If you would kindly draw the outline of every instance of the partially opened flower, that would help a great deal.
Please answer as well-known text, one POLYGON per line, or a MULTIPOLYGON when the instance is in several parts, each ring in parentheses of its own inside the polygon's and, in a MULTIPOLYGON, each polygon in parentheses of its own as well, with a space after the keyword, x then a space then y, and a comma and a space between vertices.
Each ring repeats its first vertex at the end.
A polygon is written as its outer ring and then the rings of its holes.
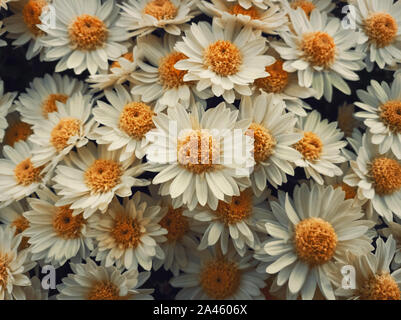
POLYGON ((11 92, 5 93, 4 90, 4 81, 0 80, 0 142, 2 142, 5 137, 5 132, 7 128, 9 125, 6 119, 6 116, 10 113, 13 102, 17 95, 17 93, 15 92, 11 92))

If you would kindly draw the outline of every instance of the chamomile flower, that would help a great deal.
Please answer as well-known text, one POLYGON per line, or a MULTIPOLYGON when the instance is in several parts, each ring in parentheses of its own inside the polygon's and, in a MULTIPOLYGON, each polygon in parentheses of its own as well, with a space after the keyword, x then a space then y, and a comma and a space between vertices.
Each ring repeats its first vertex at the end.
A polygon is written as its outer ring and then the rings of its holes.
POLYGON ((383 236, 387 238, 391 235, 395 241, 396 245, 395 254, 394 253, 394 258, 391 265, 392 269, 397 269, 401 267, 401 219, 397 217, 394 217, 394 221, 385 221, 385 222, 388 227, 379 230, 379 233, 383 236))
POLYGON ((15 235, 15 229, 8 226, 0 225, 0 300, 25 300, 25 293, 22 287, 26 287, 31 285, 30 279, 25 273, 32 269, 36 263, 30 260, 28 249, 18 251, 22 238, 22 234, 15 235))
POLYGON ((37 190, 45 185, 48 178, 43 172, 44 167, 35 167, 31 161, 33 144, 31 142, 19 141, 12 147, 7 145, 3 147, 3 152, 5 159, 0 159, 0 202, 2 202, 2 206, 7 205, 13 201, 18 201, 30 195, 37 190))
POLYGON ((269 0, 226 0, 229 2, 238 2, 239 5, 245 9, 249 9, 253 6, 255 6, 261 9, 267 9, 271 1, 269 0))
POLYGON ((160 195, 170 195, 175 203, 175 207, 185 204, 192 211, 198 203, 203 206, 207 204, 213 209, 217 208, 218 200, 223 200, 227 197, 238 196, 241 189, 249 186, 249 169, 253 164, 249 150, 252 150, 252 139, 244 134, 249 125, 248 119, 237 123, 238 111, 232 111, 223 103, 205 112, 202 106, 192 105, 192 112, 188 113, 182 105, 167 109, 167 115, 159 114, 153 119, 157 128, 147 133, 146 137, 150 142, 147 154, 149 164, 148 171, 159 172, 153 180, 153 184, 161 184, 160 195), (236 146, 236 151, 232 150, 236 146))
POLYGON ((401 300, 401 268, 391 273, 390 264, 394 256, 396 245, 394 240, 391 235, 385 243, 382 238, 376 239, 376 250, 374 254, 370 253, 363 255, 353 254, 349 254, 343 263, 337 263, 330 273, 334 285, 338 288, 335 292, 336 296, 352 300, 401 300), (343 276, 340 271, 345 265, 352 265, 355 269, 355 288, 342 288, 342 282, 343 276))
POLYGON ((123 272, 115 267, 109 267, 99 266, 89 259, 84 263, 79 264, 71 263, 70 265, 73 273, 62 279, 62 283, 56 287, 60 293, 56 296, 58 300, 153 300, 152 294, 154 289, 139 289, 147 280, 150 276, 150 272, 139 272, 135 269, 123 272))
POLYGON ((87 92, 87 85, 83 82, 65 75, 63 76, 57 73, 52 75, 48 74, 41 78, 34 78, 26 92, 21 94, 16 102, 17 109, 21 116, 22 121, 32 125, 36 124, 40 120, 48 119, 50 113, 58 111, 58 104, 65 104, 72 95, 78 93, 85 95, 87 92))
POLYGON ((164 29, 168 34, 180 35, 186 24, 189 21, 197 14, 192 0, 130 0, 121 5, 122 10, 118 25, 126 30, 130 31, 130 37, 142 36, 153 32, 158 29, 164 29))
POLYGON ((262 248, 255 254, 255 258, 262 261, 257 270, 271 274, 278 274, 274 281, 275 285, 282 286, 288 283, 286 299, 295 299, 300 296, 305 300, 313 299, 317 285, 326 299, 335 299, 333 288, 327 275, 328 268, 336 261, 343 259, 347 251, 351 251, 364 254, 372 250, 370 239, 365 235, 369 228, 373 227, 374 223, 368 220, 362 220, 363 214, 360 206, 354 206, 352 200, 345 200, 345 193, 337 188, 322 186, 312 182, 310 188, 306 183, 295 187, 292 200, 287 193, 279 192, 278 202, 270 202, 272 213, 266 221, 266 229, 272 238, 268 239, 262 248))
POLYGON ((346 94, 350 94, 351 90, 344 80, 358 81, 360 76, 354 72, 363 69, 364 65, 362 61, 364 54, 363 52, 358 52, 351 48, 356 44, 357 37, 357 33, 351 30, 342 29, 339 18, 328 17, 327 14, 319 12, 319 10, 313 10, 309 20, 303 10, 299 9, 289 11, 289 13, 294 32, 279 33, 284 40, 285 46, 282 42, 270 43, 285 61, 283 65, 284 70, 291 72, 297 71, 299 84, 300 86, 308 88, 312 87, 316 92, 316 98, 320 99, 323 95, 327 101, 331 102, 332 98, 333 86, 346 94))
POLYGON ((95 214, 88 220, 93 230, 90 234, 96 241, 96 247, 92 254, 98 261, 102 261, 107 268, 115 263, 118 268, 123 267, 129 270, 136 269, 140 266, 149 271, 152 267, 153 258, 164 259, 165 255, 159 244, 166 241, 166 236, 167 230, 161 227, 160 222, 163 216, 163 212, 160 206, 151 206, 144 193, 136 192, 130 201, 126 197, 121 205, 115 197, 105 214, 95 214))
POLYGON ((227 102, 233 103, 236 97, 235 93, 248 96, 252 94, 250 86, 255 79, 269 76, 263 67, 274 63, 274 58, 265 54, 266 48, 266 40, 255 32, 254 32, 250 26, 242 26, 236 23, 235 19, 227 19, 221 27, 214 19, 212 26, 205 22, 200 22, 192 25, 186 32, 183 41, 177 42, 175 49, 188 57, 177 62, 174 67, 179 70, 188 71, 183 78, 184 81, 197 81, 196 87, 198 91, 202 91, 210 87, 214 95, 218 97, 222 96, 227 102))
POLYGON ((8 126, 8 121, 7 123, 6 117, 9 113, 11 111, 13 102, 17 95, 17 93, 15 92, 11 92, 5 93, 4 90, 4 81, 0 80, 0 142, 2 142, 4 137, 5 137, 5 130, 6 130, 8 126))
POLYGON ((64 159, 64 165, 59 164, 56 168, 56 174, 53 180, 56 184, 53 186, 61 197, 55 206, 62 206, 69 205, 73 212, 73 217, 83 212, 85 220, 98 210, 105 213, 114 196, 127 197, 132 194, 131 188, 134 186, 145 186, 149 184, 147 180, 135 178, 145 172, 145 166, 137 159, 133 157, 124 161, 120 161, 121 151, 107 151, 107 146, 102 145, 96 146, 90 141, 86 146, 70 152, 64 159))
POLYGON ((266 188, 266 179, 275 187, 287 182, 286 174, 294 175, 293 163, 301 159, 301 154, 296 150, 292 146, 302 138, 302 134, 295 132, 295 125, 297 121, 293 114, 284 112, 284 102, 275 103, 272 94, 267 94, 263 93, 252 100, 250 97, 243 97, 240 106, 240 119, 251 119, 252 122, 246 134, 251 135, 254 139, 253 156, 256 164, 252 173, 251 177, 253 192, 257 195, 261 194, 266 188))
MULTIPOLYGON (((21 141, 26 141, 33 133, 32 125, 29 124, 21 120, 20 114, 16 111, 12 111, 7 115, 5 119, 7 122, 8 126, 4 133, 4 137, 2 145, 8 145, 13 147, 16 142, 21 141)), ((10 111, 15 108, 13 106, 10 111)))
POLYGON ((41 260, 45 263, 49 263, 56 267, 64 265, 68 259, 79 260, 88 257, 90 250, 93 250, 92 239, 87 237, 88 229, 87 221, 84 219, 82 214, 73 216, 73 211, 68 205, 60 206, 55 205, 61 198, 48 189, 37 191, 38 198, 29 198, 28 202, 32 210, 26 211, 23 216, 28 220, 29 226, 22 234, 29 238, 30 250, 32 254, 32 259, 36 261, 41 260))
POLYGON ((350 162, 353 172, 344 178, 344 182, 353 187, 358 187, 358 197, 361 199, 367 199, 371 200, 373 207, 379 215, 385 217, 388 221, 392 221, 393 212, 401 218, 401 162, 390 151, 383 154, 379 152, 379 146, 371 143, 371 137, 368 133, 363 136, 362 145, 359 150, 357 159, 350 162))
POLYGON ((304 11, 308 18, 311 14, 314 10, 324 13, 328 13, 332 11, 336 6, 331 0, 288 0, 288 3, 287 1, 283 1, 284 5, 289 6, 291 9, 296 10, 300 8, 304 11))
POLYGON ((85 145, 88 141, 87 137, 93 130, 96 124, 92 118, 91 120, 92 98, 90 95, 82 96, 79 92, 67 100, 65 104, 58 104, 58 111, 48 114, 48 119, 38 120, 33 128, 34 133, 29 138, 35 145, 33 152, 32 162, 35 167, 41 166, 50 163, 53 168, 59 162, 75 147, 79 148, 85 145))
POLYGON ((168 106, 172 107, 179 103, 189 107, 190 102, 194 101, 194 96, 204 99, 210 98, 212 94, 210 90, 198 91, 194 82, 190 81, 183 81, 187 71, 179 70, 174 67, 177 62, 188 58, 185 54, 174 50, 174 46, 179 38, 168 34, 161 38, 151 35, 138 39, 138 46, 140 46, 142 51, 142 59, 137 63, 141 69, 131 75, 138 83, 134 85, 131 92, 136 95, 141 95, 144 102, 148 102, 157 101, 157 112, 168 106))
POLYGON ((337 127, 337 122, 329 123, 327 119, 321 120, 321 116, 319 112, 314 110, 305 117, 299 118, 298 126, 299 132, 303 135, 302 139, 292 146, 301 153, 302 158, 295 161, 296 166, 304 168, 307 178, 312 177, 318 184, 323 184, 323 180, 322 176, 327 176, 332 177, 342 175, 342 171, 336 164, 345 162, 346 158, 342 155, 341 151, 348 143, 342 140, 344 134, 337 127))
POLYGON ((265 287, 265 281, 266 276, 256 272, 255 264, 252 260, 252 254, 249 252, 241 258, 232 247, 226 254, 222 254, 220 250, 213 247, 194 254, 191 260, 186 268, 183 269, 184 273, 175 277, 170 280, 171 285, 178 288, 182 288, 175 297, 176 300, 263 300, 264 296, 260 290, 265 287))
MULTIPOLYGON (((288 28, 288 20, 286 11, 277 5, 270 5, 265 9, 258 8, 257 6, 252 6, 247 9, 243 8, 239 2, 235 3, 228 0, 212 0, 212 3, 205 1, 201 1, 198 5, 200 9, 210 16, 223 20, 223 21, 228 18, 233 18, 240 24, 250 26, 256 30, 260 30, 268 34, 276 34, 280 31, 286 31, 288 28)), ((224 22, 220 21, 218 22, 222 23, 224 22)))
POLYGON ((378 1, 368 0, 359 0, 354 2, 355 14, 355 21, 360 31, 360 36, 358 42, 357 50, 363 52, 367 52, 366 62, 368 71, 372 71, 375 61, 382 70, 386 65, 392 65, 396 62, 401 60, 401 51, 400 47, 401 41, 401 16, 398 14, 401 9, 401 1, 385 0, 378 1))
POLYGON ((39 40, 47 33, 36 26, 41 24, 41 15, 48 10, 48 6, 51 2, 51 0, 20 0, 17 2, 10 4, 11 10, 14 14, 4 19, 5 26, 8 33, 7 37, 13 39, 12 45, 17 46, 21 46, 29 43, 26 53, 26 59, 29 60, 38 55, 40 55, 40 60, 43 60, 43 53, 44 55, 43 45, 39 40))
POLYGON ((83 2, 79 0, 72 0, 68 1, 56 1, 53 3, 56 13, 56 28, 48 28, 43 25, 39 25, 39 28, 48 32, 45 36, 41 38, 41 42, 45 47, 44 61, 54 61, 59 60, 55 68, 56 72, 73 69, 76 74, 80 74, 87 69, 90 74, 95 74, 99 70, 108 70, 108 60, 119 58, 121 55, 127 52, 127 48, 124 43, 128 38, 128 34, 125 29, 115 25, 119 16, 119 9, 116 5, 114 0, 109 0, 102 2, 95 0, 87 0, 83 2))
POLYGON ((391 150, 397 158, 401 159, 401 76, 397 76, 394 80, 390 87, 386 82, 379 83, 375 80, 372 80, 366 91, 362 90, 357 90, 357 95, 362 102, 355 102, 355 105, 364 110, 356 113, 355 116, 361 119, 368 128, 371 135, 372 143, 378 146, 380 153, 385 153, 391 150))

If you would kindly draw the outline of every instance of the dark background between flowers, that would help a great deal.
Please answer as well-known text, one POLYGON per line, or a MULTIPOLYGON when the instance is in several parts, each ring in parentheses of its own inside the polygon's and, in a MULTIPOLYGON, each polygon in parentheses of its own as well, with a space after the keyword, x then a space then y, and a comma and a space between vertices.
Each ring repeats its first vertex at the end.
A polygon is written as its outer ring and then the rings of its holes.
MULTIPOLYGON (((23 94, 31 81, 36 77, 43 77, 46 73, 53 74, 55 66, 58 62, 40 62, 38 56, 28 62, 25 57, 27 45, 16 48, 11 45, 12 40, 7 40, 4 35, 1 38, 8 41, 8 47, 0 47, 0 78, 5 82, 5 92, 16 91, 23 94)), ((391 83, 393 78, 393 71, 380 70, 376 65, 375 69, 370 73, 365 70, 359 72, 360 80, 355 82, 347 81, 352 90, 352 94, 348 96, 334 89, 333 94, 333 99, 330 104, 323 98, 319 100, 313 98, 305 100, 312 108, 318 110, 322 116, 330 121, 336 121, 338 112, 338 107, 346 103, 352 103, 358 100, 355 92, 359 89, 366 89, 372 79, 379 81, 386 81, 391 83)), ((162 268, 157 271, 152 271, 151 277, 143 286, 143 288, 155 288, 154 298, 160 300, 173 299, 179 290, 169 285, 169 281, 172 276, 171 272, 167 272, 162 268)), ((304 171, 297 168, 294 176, 288 176, 288 182, 284 185, 279 189, 291 193, 298 180, 305 179, 304 171)), ((71 272, 68 262, 64 266, 57 269, 56 274, 57 284, 61 283, 61 279, 71 272)), ((336 0, 337 8, 332 12, 341 20, 344 16, 341 9, 346 3, 336 0)), ((79 79, 83 81, 88 77, 87 71, 80 75, 75 75, 71 69, 62 73, 79 79)), ((207 108, 213 108, 224 99, 215 97, 207 100, 207 108)), ((211 18, 205 15, 201 15, 192 20, 192 22, 205 21, 211 22, 211 18)), ((147 188, 133 188, 133 193, 140 191, 148 193, 147 188)), ((0 18, 1 20, 10 13, 1 9, 0 18)), ((155 175, 146 173, 141 177, 150 179, 155 175)), ((49 296, 57 294, 58 290, 50 290, 49 296)), ((272 186, 271 189, 274 196, 278 193, 272 186)), ((158 35, 163 36, 162 32, 154 32, 158 35)), ((239 100, 234 103, 238 107, 239 100)))

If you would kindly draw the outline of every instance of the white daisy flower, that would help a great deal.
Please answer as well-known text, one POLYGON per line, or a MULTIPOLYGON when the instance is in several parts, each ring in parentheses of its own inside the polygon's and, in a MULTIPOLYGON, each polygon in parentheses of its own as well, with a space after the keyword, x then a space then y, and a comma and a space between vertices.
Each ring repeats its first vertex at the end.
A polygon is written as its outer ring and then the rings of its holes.
POLYGON ((215 107, 205 112, 203 108, 197 105, 193 106, 192 113, 188 113, 182 105, 167 109, 167 114, 158 114, 153 120, 157 128, 147 133, 146 138, 151 142, 147 152, 147 158, 149 162, 148 171, 159 172, 153 180, 153 184, 162 184, 160 191, 162 196, 171 195, 175 208, 184 204, 192 211, 198 203, 203 206, 207 204, 213 209, 217 209, 218 201, 239 194, 240 190, 250 185, 249 174, 249 167, 253 165, 250 152, 245 150, 252 150, 252 139, 244 134, 249 125, 249 120, 237 121, 238 111, 232 111, 222 103, 215 107))
POLYGON ((392 236, 396 243, 396 247, 393 262, 392 260, 391 268, 393 269, 397 269, 401 267, 401 219, 397 217, 394 217, 394 221, 385 221, 385 222, 388 227, 379 230, 380 235, 384 236, 384 237, 388 238, 392 236))
POLYGON ((236 19, 226 19, 223 26, 219 26, 215 19, 212 25, 205 22, 201 22, 191 25, 190 29, 186 31, 183 41, 177 42, 174 49, 186 55, 189 59, 183 59, 175 64, 176 69, 188 71, 184 76, 183 81, 197 81, 196 87, 198 91, 202 91, 210 87, 214 95, 218 97, 222 96, 228 103, 233 103, 235 99, 235 92, 241 95, 251 95, 251 89, 249 85, 256 79, 269 76, 263 67, 274 63, 274 58, 265 54, 266 50, 266 39, 254 32, 250 26, 242 26, 236 23, 236 19))
POLYGON ((53 186, 61 197, 55 206, 61 206, 70 205, 74 216, 83 212, 85 220, 99 209, 103 213, 106 211, 114 196, 127 197, 131 195, 133 186, 145 186, 149 184, 148 180, 135 178, 145 172, 145 166, 137 159, 133 157, 124 161, 120 161, 121 151, 107 151, 107 146, 102 145, 96 146, 93 142, 89 142, 86 146, 70 152, 64 159, 65 164, 56 166, 56 174, 53 180, 56 184, 53 186))
POLYGON ((141 69, 131 75, 138 83, 134 85, 131 92, 136 95, 141 95, 144 102, 148 102, 157 101, 157 112, 161 111, 167 106, 174 107, 178 102, 188 107, 190 102, 194 101, 194 95, 204 100, 213 96, 210 89, 198 91, 194 82, 190 81, 183 81, 187 71, 179 70, 174 67, 177 62, 188 58, 185 54, 174 50, 174 46, 179 38, 168 34, 161 38, 151 35, 138 39, 138 44, 142 51, 142 57, 138 64, 141 69))
MULTIPOLYGON (((3 21, 0 21, 0 36, 2 36, 6 31, 6 29, 4 27, 3 21)), ((7 46, 7 42, 1 39, 0 40, 0 47, 7 46)), ((0 0, 0 5, 2 4, 0 0)))
POLYGON ((37 191, 38 198, 29 198, 28 202, 32 210, 26 211, 23 216, 28 220, 29 226, 22 234, 29 238, 30 250, 32 254, 32 259, 36 261, 41 260, 46 264, 50 264, 56 267, 62 266, 70 259, 81 262, 81 258, 85 259, 93 248, 92 239, 87 237, 89 230, 88 224, 81 214, 73 216, 73 210, 67 205, 59 207, 55 205, 60 198, 48 189, 37 191))
POLYGON ((373 227, 374 223, 368 220, 362 220, 363 214, 360 206, 353 205, 353 201, 344 199, 345 193, 340 190, 312 183, 310 187, 306 183, 295 187, 292 200, 287 193, 279 192, 279 202, 270 202, 272 213, 267 220, 266 229, 272 238, 266 241, 263 248, 255 254, 255 258, 262 261, 257 270, 271 274, 278 274, 274 281, 275 285, 280 287, 288 283, 287 292, 287 299, 295 299, 300 296, 305 300, 313 299, 317 285, 326 299, 335 299, 334 292, 327 274, 328 269, 334 262, 342 259, 347 251, 353 251, 359 254, 365 254, 372 250, 369 237, 365 236, 369 228, 373 227))
POLYGON ((136 269, 140 266, 150 272, 153 258, 164 259, 164 253, 159 244, 167 240, 165 236, 168 231, 160 226, 160 221, 163 216, 163 212, 160 206, 151 206, 145 194, 136 192, 130 201, 126 197, 121 205, 115 197, 105 214, 95 214, 89 219, 89 223, 93 230, 90 234, 96 241, 96 247, 91 255, 96 257, 96 261, 101 261, 107 267, 111 266, 115 263, 118 268, 124 267, 129 270, 136 269))
POLYGON ((264 296, 260 290, 266 286, 265 281, 266 276, 255 271, 255 264, 249 251, 243 258, 239 256, 234 249, 230 248, 227 254, 222 254, 220 250, 211 247, 201 252, 195 253, 188 265, 184 270, 184 274, 174 277, 170 280, 170 284, 175 287, 182 288, 175 297, 176 300, 264 300, 264 296))
POLYGON ((299 85, 308 88, 312 87, 316 92, 316 98, 320 99, 323 95, 327 101, 331 102, 332 98, 333 86, 346 94, 351 94, 351 90, 344 80, 358 81, 360 76, 354 72, 363 69, 364 65, 362 60, 365 55, 363 52, 357 52, 351 48, 355 46, 357 38, 357 33, 351 30, 343 29, 341 25, 341 21, 337 18, 329 17, 318 10, 313 10, 309 20, 303 10, 299 9, 289 12, 294 31, 291 33, 279 33, 284 41, 285 45, 280 42, 271 44, 274 48, 286 62, 283 65, 284 70, 291 72, 298 72, 299 85))
POLYGON ((318 184, 323 184, 323 180, 322 175, 332 177, 342 175, 342 170, 335 164, 345 162, 346 158, 342 154, 342 150, 348 143, 342 139, 344 135, 337 127, 337 123, 333 122, 329 123, 327 119, 321 120, 321 116, 319 112, 314 110, 305 117, 299 117, 298 126, 299 132, 304 135, 301 140, 294 144, 294 148, 301 153, 302 158, 295 161, 296 166, 304 168, 307 178, 312 177, 318 184))
POLYGON ((322 13, 328 13, 332 11, 336 6, 337 5, 330 0, 293 0, 283 1, 279 0, 281 1, 274 1, 277 2, 282 2, 283 7, 284 6, 289 7, 294 10, 296 10, 300 8, 304 11, 307 17, 310 18, 311 13, 316 9, 316 11, 318 11, 322 13))
POLYGON ((99 70, 108 70, 108 59, 117 59, 128 50, 124 43, 129 37, 125 29, 115 25, 119 16, 119 9, 116 5, 114 0, 107 0, 102 3, 97 0, 88 0, 84 1, 78 0, 58 0, 53 3, 56 14, 56 28, 48 28, 44 24, 38 27, 48 33, 40 39, 45 47, 44 61, 54 61, 59 60, 54 71, 58 72, 73 68, 76 74, 80 74, 87 69, 90 74, 95 74, 99 70))
POLYGON ((72 263, 70 265, 73 273, 62 279, 62 283, 56 287, 60 293, 56 296, 58 300, 153 300, 152 294, 154 289, 139 289, 147 280, 150 276, 150 272, 139 272, 135 269, 123 272, 115 267, 110 267, 98 266, 92 260, 88 259, 85 263, 78 264, 72 263))
POLYGON ((355 102, 356 107, 357 106, 364 110, 356 113, 355 116, 363 120, 365 125, 368 127, 371 134, 372 143, 378 146, 380 153, 385 153, 391 150, 398 159, 401 159, 401 76, 397 76, 394 80, 390 87, 385 81, 380 84, 375 80, 371 80, 371 86, 368 86, 367 91, 361 90, 357 90, 357 95, 362 102, 355 102))
POLYGON ((251 177, 253 192, 257 195, 261 194, 266 188, 266 179, 276 188, 280 185, 287 182, 286 174, 294 175, 293 163, 301 159, 301 154, 296 150, 292 146, 302 138, 302 134, 295 132, 294 127, 297 121, 293 114, 284 112, 284 102, 275 102, 272 94, 267 94, 263 93, 252 100, 250 97, 243 97, 240 106, 240 115, 239 119, 251 119, 252 122, 246 134, 251 135, 254 139, 253 157, 254 157, 256 164, 252 173, 251 177))
POLYGON ((207 226, 197 250, 204 250, 209 246, 213 246, 219 241, 223 255, 228 252, 229 243, 233 244, 235 249, 241 257, 250 249, 260 249, 260 244, 259 233, 264 231, 262 220, 267 216, 268 212, 263 206, 267 207, 266 199, 267 195, 267 190, 258 197, 255 197, 251 189, 247 189, 241 192, 239 196, 235 196, 228 202, 219 201, 216 211, 208 207, 198 207, 191 211, 185 211, 185 215, 201 222, 207 226))
POLYGON ((256 6, 252 6, 246 9, 239 2, 233 3, 229 0, 212 0, 212 3, 205 1, 200 1, 198 5, 201 10, 210 16, 218 19, 218 23, 224 26, 224 21, 228 18, 233 18, 240 24, 250 26, 255 30, 260 30, 268 34, 276 34, 279 32, 288 30, 288 23, 287 12, 277 5, 269 4, 268 8, 261 9, 256 6))
POLYGON ((88 143, 87 137, 93 130, 96 124, 93 118, 91 120, 92 98, 90 95, 83 96, 79 92, 67 100, 65 104, 58 104, 58 111, 48 114, 48 119, 39 120, 33 127, 34 133, 29 138, 35 145, 33 151, 32 163, 36 167, 44 165, 48 163, 53 167, 59 162, 75 147, 80 148, 88 143))
POLYGON ((393 259, 396 247, 394 239, 390 236, 385 243, 382 238, 376 239, 376 250, 374 254, 370 253, 363 255, 349 254, 344 262, 336 264, 330 273, 334 285, 338 288, 335 292, 336 296, 352 300, 401 300, 401 268, 391 273, 390 264, 393 259), (342 287, 342 282, 343 276, 340 271, 346 265, 352 265, 355 269, 355 289, 350 288, 348 289, 342 287))
POLYGON ((47 74, 42 78, 34 78, 26 92, 21 94, 16 102, 17 109, 21 116, 21 121, 34 125, 41 120, 48 119, 49 114, 58 110, 58 104, 65 104, 72 95, 76 93, 80 93, 84 96, 87 92, 87 85, 83 82, 73 78, 56 73, 52 75, 47 74))
POLYGON ((26 53, 26 59, 29 60, 40 54, 40 60, 43 61, 43 45, 39 40, 47 33, 37 27, 41 24, 41 17, 43 13, 47 12, 52 1, 50 0, 20 0, 17 2, 10 4, 11 10, 14 14, 4 19, 5 28, 8 33, 7 37, 11 39, 15 39, 11 44, 15 46, 21 46, 29 43, 26 53))
POLYGON ((158 29, 164 29, 168 34, 179 35, 186 26, 186 22, 190 21, 197 13, 192 0, 130 0, 121 5, 122 10, 118 25, 126 30, 130 31, 130 37, 142 36, 153 32, 158 29))
POLYGON ((401 10, 401 1, 385 0, 378 1, 374 0, 359 0, 354 2, 355 14, 355 21, 360 32, 357 49, 359 51, 367 53, 366 63, 368 71, 372 71, 375 61, 382 70, 386 65, 391 65, 401 60, 401 16, 398 14, 401 10))
POLYGON ((5 132, 7 128, 9 125, 6 119, 7 114, 8 115, 12 108, 11 108, 15 98, 16 98, 17 94, 16 92, 11 92, 5 93, 4 90, 4 81, 0 80, 0 142, 2 142, 5 137, 5 132))
POLYGON ((20 114, 16 111, 11 111, 16 108, 14 103, 14 106, 8 110, 12 112, 8 114, 5 119, 8 125, 8 126, 4 133, 4 137, 3 141, 2 146, 7 145, 13 147, 16 142, 21 141, 26 141, 33 134, 32 125, 31 125, 21 120, 20 114))
POLYGON ((8 226, 0 225, 0 300, 25 300, 26 296, 22 287, 26 287, 31 285, 30 279, 25 273, 32 269, 36 263, 30 260, 28 249, 18 251, 22 238, 22 234, 15 235, 15 229, 8 226))
POLYGON ((350 162, 353 172, 344 178, 344 182, 353 187, 358 187, 358 197, 361 199, 368 199, 372 201, 373 207, 379 215, 385 217, 388 221, 392 221, 392 214, 394 213, 401 218, 401 162, 390 151, 383 154, 379 152, 379 146, 371 143, 371 136, 368 134, 364 134, 362 145, 359 150, 357 159, 350 162))
POLYGON ((33 144, 29 142, 19 141, 12 147, 7 145, 3 147, 3 153, 6 159, 0 159, 0 200, 1 204, 0 207, 8 205, 13 201, 18 201, 30 195, 45 185, 48 178, 42 172, 45 167, 34 167, 31 160, 33 153, 32 155, 33 144))
POLYGON ((226 0, 229 2, 236 2, 245 9, 248 9, 252 7, 253 6, 255 6, 261 9, 267 9, 270 4, 271 0, 226 0))

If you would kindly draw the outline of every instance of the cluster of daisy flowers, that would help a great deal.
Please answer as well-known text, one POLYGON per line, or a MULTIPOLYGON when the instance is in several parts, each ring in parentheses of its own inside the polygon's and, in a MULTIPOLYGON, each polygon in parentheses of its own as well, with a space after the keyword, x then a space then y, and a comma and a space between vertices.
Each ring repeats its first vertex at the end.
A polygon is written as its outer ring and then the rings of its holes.
POLYGON ((0 299, 67 299, 100 300, 154 299, 160 289, 148 285, 154 276, 162 271, 174 299, 363 299, 380 300, 401 299, 401 0, 353 0, 351 14, 345 17, 338 14, 346 3, 323 0, 0 0, 0 46, 23 47, 26 60, 55 68, 52 72, 34 78, 22 92, 7 92, 7 81, 0 83, 0 299), (41 270, 49 265, 58 272, 57 289, 51 295, 41 282, 41 270), (316 104, 320 100, 338 115, 337 121, 329 121, 316 104), (354 269, 353 285, 344 286, 344 267, 354 269), (363 73, 370 76, 368 87, 352 91, 363 73), (389 82, 374 80, 375 70, 392 75, 389 82), (342 107, 331 102, 337 94, 350 97, 342 107))

